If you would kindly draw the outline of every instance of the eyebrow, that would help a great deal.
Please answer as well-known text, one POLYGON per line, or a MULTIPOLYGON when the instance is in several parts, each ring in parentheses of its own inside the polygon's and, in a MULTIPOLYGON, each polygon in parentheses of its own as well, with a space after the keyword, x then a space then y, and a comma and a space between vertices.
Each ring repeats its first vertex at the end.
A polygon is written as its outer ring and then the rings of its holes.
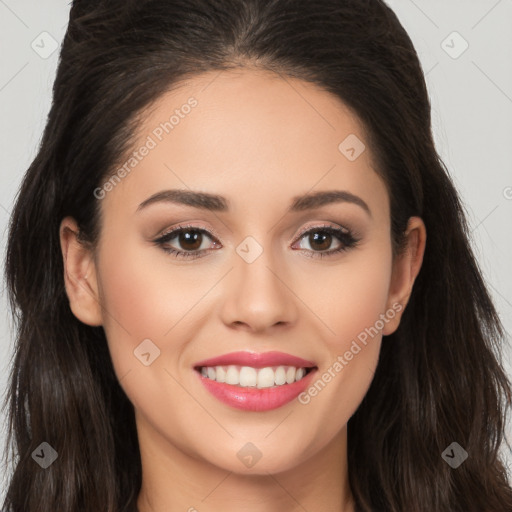
MULTIPOLYGON (((226 212, 230 209, 228 200, 222 196, 208 193, 185 190, 174 189, 172 190, 164 190, 153 195, 144 201, 138 206, 137 211, 140 211, 155 203, 175 203, 215 212, 226 212)), ((319 208, 326 205, 336 203, 349 203, 354 204, 360 207, 371 217, 371 211, 366 202, 361 198, 347 191, 337 190, 332 190, 328 191, 321 191, 294 197, 287 212, 299 212, 319 208)))

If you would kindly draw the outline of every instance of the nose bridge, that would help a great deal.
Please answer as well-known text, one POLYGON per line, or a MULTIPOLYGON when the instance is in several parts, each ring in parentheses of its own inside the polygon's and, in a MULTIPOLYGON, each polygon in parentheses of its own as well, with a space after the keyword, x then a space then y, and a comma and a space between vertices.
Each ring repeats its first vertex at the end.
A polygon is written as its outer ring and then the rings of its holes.
POLYGON ((295 321, 297 304, 293 293, 288 289, 286 275, 283 269, 282 259, 276 257, 271 246, 271 235, 266 234, 262 244, 254 237, 248 236, 235 248, 234 259, 234 267, 227 284, 226 293, 223 309, 223 319, 227 324, 242 323, 255 330, 261 330, 277 324, 289 323, 295 321))

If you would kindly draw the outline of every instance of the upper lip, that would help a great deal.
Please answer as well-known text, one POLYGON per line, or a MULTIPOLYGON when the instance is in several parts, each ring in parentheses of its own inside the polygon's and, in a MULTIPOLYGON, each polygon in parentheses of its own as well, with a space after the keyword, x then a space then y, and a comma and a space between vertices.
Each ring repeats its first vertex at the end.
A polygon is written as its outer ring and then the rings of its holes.
POLYGON ((271 351, 262 353, 258 353, 245 351, 239 351, 226 354, 197 362, 194 366, 195 368, 234 365, 247 366, 257 368, 261 368, 275 366, 293 366, 297 368, 305 367, 303 368, 315 367, 315 363, 296 356, 281 352, 275 351, 271 351))

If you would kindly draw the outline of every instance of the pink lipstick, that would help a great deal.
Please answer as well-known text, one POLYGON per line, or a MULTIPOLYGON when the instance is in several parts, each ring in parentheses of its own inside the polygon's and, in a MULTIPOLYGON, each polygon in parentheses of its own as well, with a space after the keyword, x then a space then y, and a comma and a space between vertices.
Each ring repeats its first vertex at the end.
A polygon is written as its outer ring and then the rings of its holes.
POLYGON ((198 362, 193 366, 198 376, 205 387, 215 398, 232 407, 248 411, 265 411, 274 409, 289 403, 308 387, 317 368, 315 363, 293 355, 275 351, 260 353, 244 351, 231 353, 198 362))

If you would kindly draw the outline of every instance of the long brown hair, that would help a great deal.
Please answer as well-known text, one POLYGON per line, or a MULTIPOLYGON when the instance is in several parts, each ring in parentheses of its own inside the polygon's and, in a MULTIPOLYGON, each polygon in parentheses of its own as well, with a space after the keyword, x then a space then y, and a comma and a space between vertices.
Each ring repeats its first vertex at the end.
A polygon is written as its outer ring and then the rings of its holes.
POLYGON ((349 476, 358 511, 415 512, 502 512, 512 509, 512 492, 499 450, 503 440, 506 412, 512 403, 512 389, 501 363, 504 332, 468 242, 468 228, 457 192, 433 144, 429 98, 419 60, 411 41, 392 10, 382 0, 74 0, 53 90, 53 102, 39 151, 24 178, 10 222, 6 264, 7 285, 17 329, 16 348, 7 400, 9 407, 8 450, 15 462, 3 508, 4 512, 120 512, 134 507, 141 483, 141 467, 133 407, 115 377, 103 329, 82 324, 71 313, 65 290, 59 239, 59 222, 68 215, 77 219, 83 240, 95 244, 101 231, 99 202, 93 193, 114 170, 131 143, 139 114, 162 94, 190 75, 248 65, 313 82, 339 98, 359 116, 390 195, 393 246, 399 249, 408 218, 420 215, 426 224, 428 239, 423 265, 398 331, 383 339, 379 364, 369 391, 348 424, 349 476), (35 463, 31 454, 45 441, 58 452, 58 459, 45 470, 35 463), (456 470, 447 464, 441 453, 456 441, 469 456, 456 470))

